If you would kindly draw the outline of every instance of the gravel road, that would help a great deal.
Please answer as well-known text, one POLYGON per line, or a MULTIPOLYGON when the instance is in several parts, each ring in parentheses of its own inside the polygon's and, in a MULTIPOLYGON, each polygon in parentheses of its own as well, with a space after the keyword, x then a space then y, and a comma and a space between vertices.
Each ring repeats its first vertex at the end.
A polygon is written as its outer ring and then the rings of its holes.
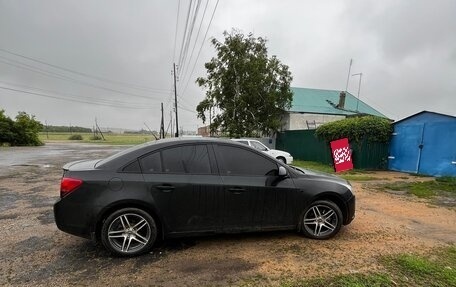
POLYGON ((417 178, 405 174, 386 172, 370 173, 379 179, 367 183, 353 182, 357 200, 357 213, 354 222, 345 228, 332 240, 318 241, 307 239, 293 232, 274 232, 192 238, 164 241, 150 253, 140 257, 127 259, 111 257, 104 249, 87 240, 72 236, 59 231, 55 226, 52 209, 53 204, 58 198, 61 167, 65 162, 87 158, 102 158, 119 150, 123 147, 95 145, 52 143, 43 147, 29 148, 0 148, 0 225, 3 235, 0 245, 0 286, 98 286, 102 285, 119 286, 173 286, 236 285, 249 280, 258 280, 266 285, 276 285, 280 280, 380 270, 379 257, 384 255, 408 252, 425 252, 431 248, 456 244, 456 208, 452 206, 440 207, 414 197, 375 191, 371 186, 384 182, 413 180, 417 178))

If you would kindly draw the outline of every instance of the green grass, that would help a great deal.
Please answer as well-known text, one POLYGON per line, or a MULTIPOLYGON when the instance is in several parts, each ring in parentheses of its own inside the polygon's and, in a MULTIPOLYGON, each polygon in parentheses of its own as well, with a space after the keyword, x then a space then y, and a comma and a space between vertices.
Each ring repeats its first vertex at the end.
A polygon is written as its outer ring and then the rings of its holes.
POLYGON ((152 135, 146 134, 122 134, 108 133, 104 133, 105 140, 91 140, 94 134, 90 133, 76 133, 82 136, 82 140, 74 141, 68 139, 73 135, 70 133, 51 133, 47 134, 43 132, 39 134, 39 139, 44 142, 56 142, 54 141, 63 142, 73 142, 96 143, 102 144, 121 145, 135 145, 156 139, 152 135))
POLYGON ((311 169, 313 170, 320 171, 328 173, 335 173, 334 170, 334 168, 330 165, 310 161, 294 160, 292 165, 303 168, 311 169))
POLYGON ((378 186, 379 189, 386 190, 405 191, 410 194, 413 194, 419 197, 424 198, 428 198, 433 196, 438 195, 444 194, 448 196, 456 196, 456 178, 452 177, 444 177, 440 178, 437 178, 434 180, 419 182, 396 182, 384 184, 378 186))
MULTIPOLYGON (((286 287, 296 286, 307 287, 324 287, 328 286, 337 287, 372 287, 409 286, 420 286, 443 287, 456 286, 456 245, 451 247, 435 249, 431 252, 425 255, 407 254, 402 254, 380 258, 380 262, 383 266, 385 270, 384 272, 337 275, 328 277, 309 279, 305 278, 299 279, 291 279, 287 278, 279 279, 279 286, 286 287)), ((256 276, 248 279, 240 284, 240 286, 266 286, 267 279, 263 276, 256 276)))
POLYGON ((354 181, 365 181, 378 180, 378 178, 371 176, 365 175, 373 172, 362 170, 356 169, 347 171, 340 173, 336 173, 331 165, 316 162, 308 161, 294 160, 292 165, 307 169, 324 172, 332 174, 336 174, 341 177, 347 180, 354 181))
POLYGON ((355 175, 349 174, 345 175, 341 175, 341 177, 347 180, 352 181, 366 181, 379 180, 379 178, 373 177, 374 176, 364 175, 359 175, 353 174, 355 175))
POLYGON ((341 275, 329 278, 319 278, 311 280, 296 281, 290 280, 282 281, 279 286, 284 287, 293 287, 297 286, 302 287, 325 287, 329 286, 334 287, 382 287, 393 286, 391 279, 388 275, 384 274, 354 274, 352 275, 341 275))
POLYGON ((430 254, 423 256, 404 254, 393 257, 385 258, 385 264, 389 270, 397 270, 395 277, 397 278, 397 282, 407 283, 411 286, 456 286, 456 246, 440 249, 430 254))

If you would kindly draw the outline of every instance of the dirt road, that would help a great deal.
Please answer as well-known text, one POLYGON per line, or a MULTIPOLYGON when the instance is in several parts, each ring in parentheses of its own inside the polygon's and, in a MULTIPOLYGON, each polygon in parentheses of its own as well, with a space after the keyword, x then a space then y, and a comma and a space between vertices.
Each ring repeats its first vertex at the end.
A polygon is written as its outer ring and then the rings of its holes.
POLYGON ((334 239, 327 241, 309 240, 293 232, 281 232, 218 236, 166 241, 146 255, 132 259, 113 258, 99 246, 94 246, 92 242, 63 233, 56 228, 53 219, 52 206, 58 197, 62 163, 78 159, 103 157, 116 151, 118 147, 107 146, 51 144, 41 148, 0 148, 0 226, 3 234, 0 245, 0 286, 54 286, 87 285, 134 286, 143 285, 166 286, 236 285, 245 282, 259 282, 264 285, 277 284, 279 280, 379 270, 378 258, 383 255, 408 252, 423 252, 431 248, 456 243, 456 207, 438 207, 412 197, 376 191, 370 187, 381 182, 412 179, 409 175, 389 172, 380 172, 373 174, 380 180, 366 183, 353 182, 357 199, 357 213, 354 222, 343 229, 334 239))

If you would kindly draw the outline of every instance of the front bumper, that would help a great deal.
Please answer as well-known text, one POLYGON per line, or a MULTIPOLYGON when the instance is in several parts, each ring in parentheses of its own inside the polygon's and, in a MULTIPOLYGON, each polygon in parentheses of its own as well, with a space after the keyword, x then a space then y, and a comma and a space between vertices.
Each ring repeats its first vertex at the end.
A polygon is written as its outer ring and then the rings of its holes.
POLYGON ((346 212, 347 216, 344 219, 344 220, 343 224, 346 225, 351 223, 355 217, 356 201, 355 195, 351 195, 353 196, 346 202, 346 206, 347 210, 346 212))

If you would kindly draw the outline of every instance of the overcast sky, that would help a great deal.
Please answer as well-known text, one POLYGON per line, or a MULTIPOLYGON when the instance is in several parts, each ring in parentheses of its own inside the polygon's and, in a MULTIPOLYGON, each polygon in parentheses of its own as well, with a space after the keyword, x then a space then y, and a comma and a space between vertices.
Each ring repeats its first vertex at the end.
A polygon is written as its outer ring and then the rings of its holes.
MULTIPOLYGON (((34 115, 42 122, 54 125, 76 125, 91 127, 96 117, 100 126, 134 129, 145 128, 144 123, 158 131, 160 122, 160 102, 165 104, 165 130, 169 122, 173 98, 173 62, 180 63, 178 87, 179 103, 179 124, 186 130, 194 130, 203 123, 196 118, 195 107, 204 98, 204 91, 194 83, 196 77, 205 75, 204 65, 215 53, 209 42, 210 38, 222 39, 222 31, 237 28, 244 32, 267 38, 270 55, 276 55, 285 64, 289 66, 293 76, 292 86, 299 87, 340 90, 345 89, 349 63, 353 59, 352 73, 363 73, 360 98, 390 118, 397 120, 424 110, 456 115, 456 1, 379 0, 339 1, 311 1, 219 0, 201 0, 188 45, 183 43, 190 0, 144 1, 45 1, 0 0, 0 107, 12 118, 21 110, 34 115)), ((348 91, 355 95, 358 91, 358 77, 350 77, 348 91)), ((192 27, 192 18, 198 2, 194 0, 187 28, 192 27)))

